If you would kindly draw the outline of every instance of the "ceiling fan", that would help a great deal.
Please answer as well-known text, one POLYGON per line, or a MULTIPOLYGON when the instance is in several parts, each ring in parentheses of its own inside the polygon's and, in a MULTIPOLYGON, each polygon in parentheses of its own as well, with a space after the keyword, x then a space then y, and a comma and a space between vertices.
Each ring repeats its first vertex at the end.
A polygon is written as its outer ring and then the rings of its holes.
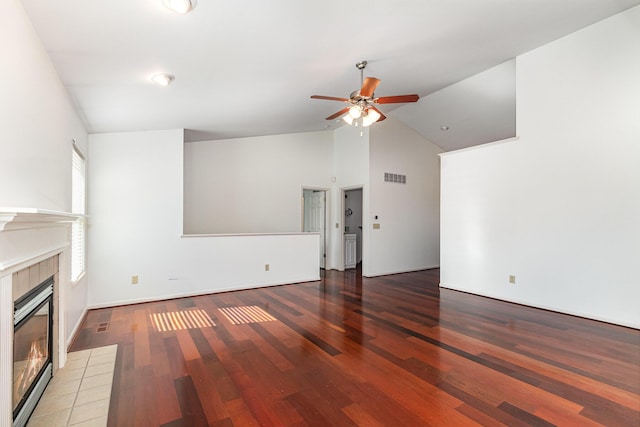
POLYGON ((364 78, 363 73, 368 61, 361 61, 355 64, 361 74, 361 88, 351 93, 349 98, 315 95, 311 96, 312 99, 332 100, 344 102, 350 105, 327 117, 326 120, 333 120, 343 115, 343 120, 349 124, 368 126, 375 122, 384 120, 387 117, 373 104, 391 104, 398 103, 417 102, 420 97, 416 94, 378 97, 374 97, 374 92, 381 80, 374 77, 368 77, 364 78))

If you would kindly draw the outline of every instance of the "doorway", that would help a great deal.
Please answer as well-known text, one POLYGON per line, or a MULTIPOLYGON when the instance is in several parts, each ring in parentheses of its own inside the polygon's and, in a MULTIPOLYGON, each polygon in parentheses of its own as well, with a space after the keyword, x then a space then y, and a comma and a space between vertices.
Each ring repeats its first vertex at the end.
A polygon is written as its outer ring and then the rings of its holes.
POLYGON ((343 225, 344 223, 345 259, 345 269, 352 268, 361 268, 363 256, 363 188, 354 188, 343 191, 344 197, 343 204, 344 210, 343 225), (355 240, 355 254, 352 253, 352 241, 355 240), (351 251, 346 250, 350 245, 351 251))
POLYGON ((325 269, 326 257, 326 196, 327 190, 321 189, 315 189, 303 188, 303 207, 302 232, 319 233, 320 237, 319 242, 319 264, 321 269, 325 269))

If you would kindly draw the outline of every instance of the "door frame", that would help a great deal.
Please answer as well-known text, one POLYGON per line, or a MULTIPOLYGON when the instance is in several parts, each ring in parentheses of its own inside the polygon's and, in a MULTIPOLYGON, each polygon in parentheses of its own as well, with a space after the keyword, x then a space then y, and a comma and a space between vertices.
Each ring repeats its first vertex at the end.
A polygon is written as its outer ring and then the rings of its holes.
POLYGON ((345 271, 344 253, 345 237, 344 239, 345 231, 345 198, 346 192, 354 190, 362 190, 363 195, 362 202, 362 221, 363 225, 362 238, 362 246, 361 250, 362 258, 362 265, 364 269, 365 253, 364 249, 365 243, 366 218, 365 213, 365 185, 353 185, 355 186, 340 187, 340 224, 341 224, 339 244, 339 261, 338 266, 339 271, 345 271))
POLYGON ((327 269, 327 244, 328 240, 327 238, 328 228, 327 230, 329 217, 328 214, 328 205, 330 193, 330 189, 321 187, 305 186, 301 186, 301 224, 300 229, 304 233, 305 217, 304 202, 305 204, 304 192, 305 190, 314 191, 320 191, 324 192, 324 225, 323 229, 324 231, 320 238, 322 240, 323 252, 323 256, 324 266, 320 266, 320 268, 327 269))

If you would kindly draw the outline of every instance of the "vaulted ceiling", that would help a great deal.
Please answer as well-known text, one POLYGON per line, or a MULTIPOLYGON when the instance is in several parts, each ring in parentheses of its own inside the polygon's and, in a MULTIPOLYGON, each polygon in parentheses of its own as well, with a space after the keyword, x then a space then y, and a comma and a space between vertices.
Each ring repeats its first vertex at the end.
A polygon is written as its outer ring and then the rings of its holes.
POLYGON ((503 108, 515 94, 504 85, 514 85, 495 76, 505 70, 505 66, 485 77, 469 78, 528 51, 640 3, 640 0, 401 0, 326 0, 319 2, 292 0, 200 0, 192 12, 183 16, 165 9, 162 0, 22 0, 23 6, 43 42, 89 133, 185 128, 187 140, 204 140, 334 129, 342 123, 323 119, 342 108, 341 103, 309 99, 315 94, 345 97, 360 86, 360 75, 354 64, 362 59, 369 62, 364 74, 382 79, 375 96, 417 93, 423 98, 417 103, 399 107, 392 104, 379 109, 400 119, 447 150, 480 143, 478 135, 488 134, 481 126, 496 128, 505 114, 498 106, 493 119, 474 111, 464 112, 464 124, 445 136, 436 132, 442 126, 457 126, 462 108, 488 110, 482 96, 504 97, 503 108), (157 87, 148 78, 159 71, 175 74, 175 82, 167 87, 157 87), (467 78, 449 94, 440 90, 467 78))

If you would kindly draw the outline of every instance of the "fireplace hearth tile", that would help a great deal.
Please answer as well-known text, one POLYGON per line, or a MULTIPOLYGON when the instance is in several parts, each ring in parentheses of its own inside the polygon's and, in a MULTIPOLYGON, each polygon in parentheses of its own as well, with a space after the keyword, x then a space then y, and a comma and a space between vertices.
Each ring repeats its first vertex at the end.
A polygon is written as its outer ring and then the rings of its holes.
POLYGON ((113 380, 113 371, 109 373, 96 375, 88 377, 84 377, 80 386, 80 391, 82 391, 103 385, 110 385, 113 380))
POLYGON ((117 351, 117 345, 110 346, 69 353, 66 366, 56 372, 28 423, 27 427, 59 427, 63 426, 84 427, 106 427, 117 351), (70 388, 73 393, 62 393, 70 388), (68 406, 70 401, 72 406, 68 406))
POLYGON ((117 345, 108 345, 110 346, 99 347, 91 350, 91 354, 92 358, 91 361, 96 356, 108 355, 113 356, 114 360, 117 352, 117 345))
POLYGON ((69 361, 65 364, 65 369, 72 370, 85 368, 87 364, 87 359, 78 359, 69 361))
POLYGON ((45 395, 51 397, 56 397, 67 394, 72 393, 76 393, 79 389, 81 380, 77 380, 65 381, 65 378, 61 378, 56 381, 56 377, 53 378, 45 391, 45 395))
POLYGON ((77 360, 88 360, 91 354, 92 350, 88 349, 90 350, 84 350, 68 353, 67 358, 67 363, 66 368, 68 366, 69 362, 77 360))
POLYGON ((95 418, 99 418, 108 416, 109 404, 109 399, 104 399, 78 406, 73 407, 69 421, 69 425, 73 425, 81 422, 85 422, 95 418))
POLYGON ((36 417, 32 416, 28 422, 27 427, 66 427, 69 425, 68 422, 69 416, 71 412, 71 409, 67 409, 43 416, 36 417))
POLYGON ((96 418, 83 422, 76 424, 74 424, 70 427, 103 427, 107 425, 107 423, 108 417, 99 417, 101 418, 96 418))
POLYGON ((103 417, 99 418, 94 418, 88 421, 72 425, 71 427, 103 427, 107 425, 107 417, 103 417))
POLYGON ((115 354, 111 355, 109 354, 101 354, 97 355, 92 355, 91 359, 89 361, 87 366, 89 367, 95 365, 107 363, 109 363, 113 364, 115 361, 115 354))
POLYGON ((59 396, 47 396, 47 398, 42 398, 38 404, 34 412, 33 416, 36 417, 50 414, 64 410, 72 408, 76 399, 76 393, 70 393, 59 396))
POLYGON ((75 403, 77 405, 82 405, 96 401, 110 398, 112 386, 108 384, 88 389, 82 391, 84 392, 78 394, 75 403))
POLYGON ((64 381, 79 380, 83 379, 82 378, 85 374, 85 368, 80 368, 82 369, 65 370, 64 379, 64 381))
POLYGON ((105 363, 89 366, 86 369, 84 375, 85 378, 90 377, 97 375, 103 374, 112 373, 114 364, 113 362, 109 363, 105 363))

